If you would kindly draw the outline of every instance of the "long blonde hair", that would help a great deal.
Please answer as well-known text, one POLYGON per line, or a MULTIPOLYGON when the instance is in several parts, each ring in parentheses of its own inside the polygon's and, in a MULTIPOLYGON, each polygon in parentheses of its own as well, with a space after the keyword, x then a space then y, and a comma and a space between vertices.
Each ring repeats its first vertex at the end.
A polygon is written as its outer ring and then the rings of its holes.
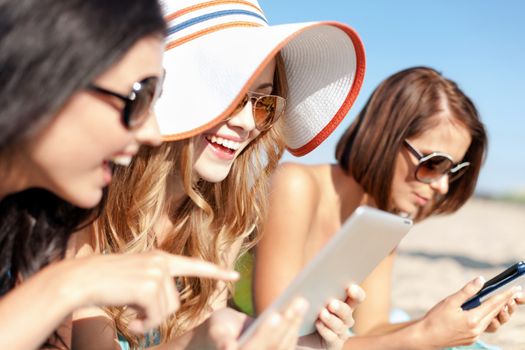
MULTIPOLYGON (((141 252, 159 248, 174 254, 195 257, 224 266, 228 264, 225 254, 234 243, 242 239, 241 254, 255 244, 266 211, 269 179, 284 151, 280 123, 278 122, 271 129, 263 133, 251 142, 235 160, 227 177, 220 183, 210 183, 199 179, 193 168, 194 153, 192 140, 187 140, 167 143, 158 148, 143 147, 130 166, 116 169, 103 216, 95 223, 96 243, 100 251, 111 253, 141 252), (186 195, 176 203, 169 202, 167 185, 169 180, 174 173, 181 179, 186 195), (174 226, 159 246, 155 237, 154 226, 166 211, 174 226)), ((206 311, 212 297, 217 291, 217 282, 211 279, 182 277, 175 279, 181 296, 181 306, 177 313, 160 327, 161 343, 195 326, 192 321, 200 318, 206 311)), ((137 348, 144 340, 128 331, 128 320, 123 314, 123 308, 106 308, 107 313, 115 320, 117 331, 128 340, 132 348, 137 348)), ((278 58, 274 92, 286 97, 286 84, 282 62, 278 58)), ((233 287, 230 283, 227 287, 231 292, 233 287)))

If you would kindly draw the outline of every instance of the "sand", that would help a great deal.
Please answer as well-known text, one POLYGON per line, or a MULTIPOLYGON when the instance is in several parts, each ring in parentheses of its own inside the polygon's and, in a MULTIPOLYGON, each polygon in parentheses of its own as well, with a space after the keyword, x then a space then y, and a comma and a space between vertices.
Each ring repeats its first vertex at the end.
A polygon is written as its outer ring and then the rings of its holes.
MULTIPOLYGON (((467 282, 478 275, 482 275, 488 279, 519 260, 525 260, 525 205, 512 204, 481 199, 473 199, 455 214, 428 219, 414 227, 400 245, 399 256, 395 264, 394 271, 393 305, 405 310, 413 317, 420 317, 439 301, 458 290, 467 282)), ((506 350, 525 349, 525 304, 513 316, 511 320, 496 333, 483 335, 481 339, 490 344, 497 345, 506 350)))

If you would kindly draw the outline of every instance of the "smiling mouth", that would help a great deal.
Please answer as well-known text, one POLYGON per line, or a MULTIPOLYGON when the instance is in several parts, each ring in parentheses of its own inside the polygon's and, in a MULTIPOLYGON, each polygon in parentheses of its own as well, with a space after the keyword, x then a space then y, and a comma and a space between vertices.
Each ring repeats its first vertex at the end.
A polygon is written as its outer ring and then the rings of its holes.
POLYGON ((240 149, 241 145, 241 143, 216 136, 205 136, 205 138, 211 146, 215 148, 216 149, 229 154, 235 154, 236 151, 240 149))

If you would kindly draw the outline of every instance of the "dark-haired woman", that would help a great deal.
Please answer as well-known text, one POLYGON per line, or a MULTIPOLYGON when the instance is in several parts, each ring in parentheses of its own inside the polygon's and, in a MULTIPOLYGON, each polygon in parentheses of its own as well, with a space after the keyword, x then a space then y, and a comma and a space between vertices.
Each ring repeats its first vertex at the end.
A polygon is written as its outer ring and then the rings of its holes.
MULTIPOLYGON (((436 214, 452 213, 459 209, 473 193, 487 147, 486 133, 474 104, 455 84, 431 68, 417 67, 401 71, 384 80, 374 92, 361 112, 339 141, 336 151, 337 164, 307 165, 285 164, 276 173, 273 180, 268 219, 261 243, 257 246, 254 289, 256 310, 262 310, 281 292, 299 271, 323 246, 359 205, 367 205, 412 218, 417 222, 436 214)), ((347 340, 344 349, 436 349, 473 343, 484 331, 493 331, 508 320, 517 305, 525 300, 519 290, 511 290, 492 297, 476 309, 465 312, 459 306, 480 289, 483 283, 481 277, 471 281, 461 290, 442 301, 419 320, 394 325, 389 322, 392 265, 395 253, 391 253, 362 285, 368 297, 356 310, 354 333, 358 335, 347 340)))
POLYGON ((142 143, 158 145, 161 139, 150 109, 159 91, 163 76, 162 61, 165 25, 159 5, 156 0, 123 1, 119 0, 21 0, 0 2, 0 176, 0 330, 0 349, 35 349, 46 343, 59 347, 68 347, 68 334, 54 331, 77 308, 88 305, 133 305, 143 316, 129 327, 138 332, 156 326, 179 307, 179 303, 172 276, 191 274, 231 279, 233 275, 211 265, 159 252, 122 256, 114 255, 62 261, 70 235, 83 223, 92 218, 92 209, 101 201, 104 187, 112 180, 111 163, 127 164, 142 143))

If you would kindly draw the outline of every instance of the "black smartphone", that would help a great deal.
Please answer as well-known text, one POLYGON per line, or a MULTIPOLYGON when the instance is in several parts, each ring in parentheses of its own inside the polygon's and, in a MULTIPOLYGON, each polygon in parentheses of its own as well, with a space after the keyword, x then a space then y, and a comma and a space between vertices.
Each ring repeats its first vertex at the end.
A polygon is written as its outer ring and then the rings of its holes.
POLYGON ((525 285, 525 262, 521 260, 485 283, 480 291, 476 295, 465 302, 462 306, 462 310, 469 310, 478 306, 496 291, 505 286, 509 287, 515 285, 519 285, 522 281, 525 285))

